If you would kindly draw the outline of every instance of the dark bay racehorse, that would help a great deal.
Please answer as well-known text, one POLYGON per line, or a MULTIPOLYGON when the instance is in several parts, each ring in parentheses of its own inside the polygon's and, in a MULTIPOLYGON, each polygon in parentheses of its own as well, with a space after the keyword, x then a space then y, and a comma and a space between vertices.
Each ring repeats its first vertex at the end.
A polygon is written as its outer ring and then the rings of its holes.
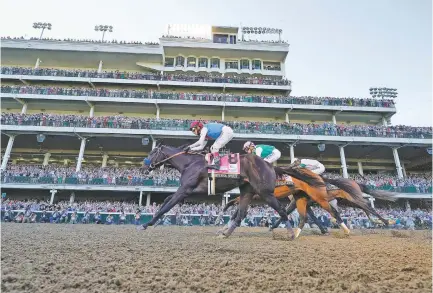
MULTIPOLYGON (((257 194, 270 206, 279 214, 282 220, 286 225, 290 238, 294 239, 294 233, 291 226, 286 212, 279 201, 275 198, 274 193, 276 179, 276 175, 272 165, 266 162, 258 156, 249 154, 240 156, 240 163, 241 169, 240 178, 216 178, 216 193, 221 194, 239 186, 240 191, 239 212, 237 217, 222 235, 224 237, 230 236, 235 229, 246 215, 249 203, 252 199, 253 195, 257 194)), ((169 211, 177 204, 187 197, 195 195, 208 195, 208 167, 203 155, 195 153, 186 153, 180 148, 162 145, 158 145, 150 153, 145 161, 149 165, 144 167, 147 172, 152 170, 158 166, 164 164, 169 164, 181 173, 180 182, 180 186, 175 193, 166 198, 160 209, 154 215, 150 221, 141 226, 141 229, 145 229, 149 226, 154 225, 163 215, 169 211)), ((302 179, 312 185, 316 184, 322 186, 322 183, 311 177, 306 176, 302 179)), ((287 174, 296 178, 296 174, 292 174, 290 169, 284 170, 287 174)))

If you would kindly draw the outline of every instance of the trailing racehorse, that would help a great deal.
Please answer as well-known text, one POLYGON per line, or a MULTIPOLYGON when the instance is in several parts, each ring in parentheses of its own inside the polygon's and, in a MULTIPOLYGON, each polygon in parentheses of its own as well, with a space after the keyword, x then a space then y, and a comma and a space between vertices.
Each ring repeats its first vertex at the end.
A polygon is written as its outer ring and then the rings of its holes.
MULTIPOLYGON (((291 170, 291 174, 296 174, 296 177, 292 176, 292 179, 295 185, 293 192, 299 191, 300 192, 304 192, 335 218, 346 234, 350 234, 350 231, 344 223, 339 214, 338 208, 331 205, 324 181, 320 176, 307 169, 294 168, 292 169, 288 167, 284 168, 279 167, 275 167, 276 173, 280 175, 287 174, 287 170, 291 170), (320 186, 308 184, 305 178, 309 178, 311 177, 322 183, 320 186)), ((300 217, 300 228, 296 228, 295 237, 299 236, 302 228, 307 218, 307 202, 308 197, 300 198, 296 202, 296 207, 298 210, 300 217)), ((239 216, 237 210, 232 217, 233 219, 239 216)), ((230 205, 227 205, 226 207, 220 215, 221 216, 230 205)), ((273 192, 280 192, 281 187, 279 187, 273 192)), ((227 225, 224 229, 228 229, 227 225)), ((282 197, 288 196, 287 194, 282 197)))
MULTIPOLYGON (((388 225, 388 221, 381 216, 375 209, 370 206, 368 201, 362 196, 362 193, 366 193, 375 198, 390 201, 394 201, 397 199, 393 193, 389 192, 369 189, 368 187, 353 180, 343 178, 331 179, 323 177, 325 181, 340 188, 341 189, 327 190, 327 199, 335 209, 337 209, 336 200, 341 204, 362 209, 371 221, 370 215, 372 214, 379 218, 385 225, 388 225)), ((310 207, 313 202, 308 193, 304 190, 303 186, 299 184, 298 180, 293 180, 295 184, 292 186, 280 186, 275 189, 274 193, 277 198, 284 198, 293 195, 293 199, 288 207, 287 212, 289 214, 295 210, 299 204, 299 201, 301 203, 301 211, 298 210, 301 220, 299 228, 302 229, 306 219, 302 220, 307 214, 320 229, 323 234, 327 233, 326 228, 322 226, 320 222, 315 216, 310 207), (305 204, 306 206, 306 210, 305 213, 302 209, 305 204)), ((236 198, 227 204, 223 211, 224 212, 231 206, 235 204, 240 200, 236 198)), ((279 219, 273 226, 272 229, 278 227, 281 222, 279 219)))
MULTIPOLYGON (((287 225, 287 229, 292 239, 294 238, 294 234, 287 216, 286 212, 279 201, 275 197, 273 193, 275 188, 276 175, 272 165, 255 155, 248 154, 240 156, 240 176, 236 178, 215 178, 216 193, 223 193, 239 187, 240 195, 239 213, 237 217, 223 234, 226 237, 230 236, 235 229, 246 215, 248 207, 253 195, 257 194, 270 206, 277 211, 281 218, 287 225)), ((154 225, 162 216, 173 208, 178 203, 189 196, 196 195, 204 195, 208 194, 208 165, 203 155, 195 153, 187 153, 181 148, 162 145, 158 145, 150 153, 147 159, 145 159, 145 169, 147 173, 160 165, 165 164, 169 164, 181 173, 180 182, 180 186, 176 192, 168 197, 150 221, 141 226, 141 229, 145 229, 149 226, 154 225)), ((311 185, 323 188, 323 181, 307 174, 300 174, 288 168, 282 172, 295 178, 298 176, 311 185)))

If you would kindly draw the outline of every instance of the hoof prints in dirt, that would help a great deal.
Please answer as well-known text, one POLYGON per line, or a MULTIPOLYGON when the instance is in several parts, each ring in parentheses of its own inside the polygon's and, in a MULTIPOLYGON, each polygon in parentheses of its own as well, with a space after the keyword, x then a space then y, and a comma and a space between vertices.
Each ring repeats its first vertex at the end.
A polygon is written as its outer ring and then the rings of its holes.
MULTIPOLYGON (((39 224, 2 224, 2 292, 192 292, 431 292, 431 243, 423 234, 416 231, 408 238, 395 237, 388 233, 364 235, 357 231, 346 238, 327 236, 308 235, 307 231, 294 241, 274 241, 272 234, 264 228, 239 228, 229 239, 219 240, 215 238, 216 227, 159 227, 145 231, 136 231, 133 226, 65 225, 39 224)), ((281 228, 280 233, 286 236, 287 232, 281 228)))

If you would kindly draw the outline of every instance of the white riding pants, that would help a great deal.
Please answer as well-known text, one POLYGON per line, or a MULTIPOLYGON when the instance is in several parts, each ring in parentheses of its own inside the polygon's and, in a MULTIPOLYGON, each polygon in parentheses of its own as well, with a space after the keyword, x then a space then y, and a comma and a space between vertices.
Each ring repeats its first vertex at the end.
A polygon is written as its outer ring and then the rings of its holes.
POLYGON ((211 153, 216 153, 228 143, 233 137, 233 131, 230 127, 226 126, 225 125, 222 129, 221 134, 216 140, 210 149, 211 153))
POLYGON ((269 155, 265 158, 264 159, 266 162, 273 163, 278 160, 281 156, 281 152, 277 149, 274 149, 270 155, 269 155))

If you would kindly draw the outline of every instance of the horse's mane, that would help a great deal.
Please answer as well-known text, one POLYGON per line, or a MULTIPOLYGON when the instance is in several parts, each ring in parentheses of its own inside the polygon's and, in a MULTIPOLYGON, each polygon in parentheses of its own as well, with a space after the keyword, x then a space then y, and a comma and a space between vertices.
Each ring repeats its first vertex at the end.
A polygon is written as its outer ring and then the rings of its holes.
POLYGON ((324 187, 326 186, 321 177, 315 174, 307 169, 293 168, 292 168, 288 166, 286 167, 274 167, 275 172, 278 174, 286 174, 307 183, 308 185, 316 187, 324 187))

